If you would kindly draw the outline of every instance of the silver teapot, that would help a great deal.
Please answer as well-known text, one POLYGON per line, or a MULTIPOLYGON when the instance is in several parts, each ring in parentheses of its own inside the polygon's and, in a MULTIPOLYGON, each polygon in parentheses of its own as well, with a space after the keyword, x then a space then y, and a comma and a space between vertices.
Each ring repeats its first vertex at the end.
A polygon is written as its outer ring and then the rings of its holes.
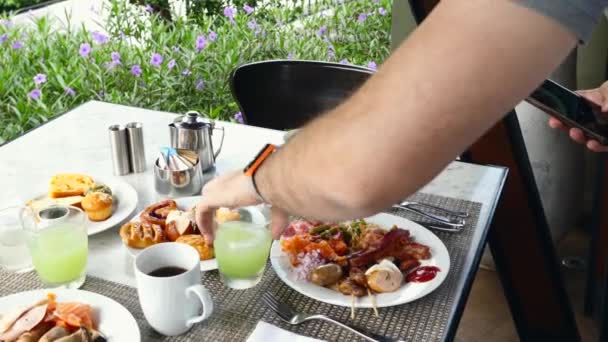
POLYGON ((210 169, 215 165, 215 161, 221 150, 224 138, 224 127, 215 127, 214 121, 208 118, 202 116, 197 111, 189 111, 186 114, 175 119, 173 123, 169 124, 171 143, 171 147, 179 149, 185 149, 193 151, 198 154, 199 162, 202 172, 206 171, 210 169), (221 141, 218 150, 214 151, 211 137, 215 129, 222 131, 221 141))

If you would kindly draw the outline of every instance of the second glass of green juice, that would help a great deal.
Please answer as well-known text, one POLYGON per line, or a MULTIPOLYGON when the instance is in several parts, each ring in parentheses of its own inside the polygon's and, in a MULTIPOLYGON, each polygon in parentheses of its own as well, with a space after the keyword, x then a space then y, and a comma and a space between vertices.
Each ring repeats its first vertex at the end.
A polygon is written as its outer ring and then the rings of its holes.
POLYGON ((262 278, 269 254, 272 238, 271 234, 266 225, 240 221, 233 221, 224 223, 219 225, 214 243, 215 257, 216 257, 221 278, 225 285, 231 288, 238 289, 245 289, 250 288, 258 284, 262 278))
POLYGON ((85 223, 85 214, 81 209, 74 207, 65 207, 65 214, 56 218, 41 218, 39 212, 29 212, 30 217, 24 219, 24 227, 27 232, 28 246, 34 267, 42 283, 48 288, 80 288, 85 281, 88 250, 88 238, 85 223))

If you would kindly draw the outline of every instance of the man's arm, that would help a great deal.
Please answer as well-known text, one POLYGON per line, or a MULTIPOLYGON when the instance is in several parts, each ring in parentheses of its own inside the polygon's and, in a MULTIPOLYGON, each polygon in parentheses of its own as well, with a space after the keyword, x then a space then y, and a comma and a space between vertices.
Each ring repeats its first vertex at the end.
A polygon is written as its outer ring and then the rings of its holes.
POLYGON ((256 180, 260 192, 269 203, 291 213, 309 217, 334 220, 365 216, 376 212, 414 192, 430 180, 458 154, 464 150, 528 94, 559 65, 576 42, 576 37, 555 21, 511 1, 463 0, 442 1, 428 18, 395 52, 372 78, 347 102, 307 126, 258 170, 256 180))

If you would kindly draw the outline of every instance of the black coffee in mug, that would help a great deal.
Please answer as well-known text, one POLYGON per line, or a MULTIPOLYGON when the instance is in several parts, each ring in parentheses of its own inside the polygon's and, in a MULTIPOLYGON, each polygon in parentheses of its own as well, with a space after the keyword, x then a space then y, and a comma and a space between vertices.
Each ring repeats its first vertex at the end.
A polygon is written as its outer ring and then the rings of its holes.
POLYGON ((147 274, 154 277, 170 277, 178 275, 186 272, 187 270, 180 267, 176 267, 170 266, 168 267, 162 267, 151 272, 147 274))

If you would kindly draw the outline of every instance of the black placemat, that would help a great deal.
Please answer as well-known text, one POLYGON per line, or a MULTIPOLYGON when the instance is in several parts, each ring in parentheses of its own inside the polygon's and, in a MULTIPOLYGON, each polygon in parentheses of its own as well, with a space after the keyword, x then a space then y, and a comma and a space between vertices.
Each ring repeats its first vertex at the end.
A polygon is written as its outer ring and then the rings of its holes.
MULTIPOLYGON (((174 341, 178 342, 195 341, 245 341, 260 320, 267 322, 296 333, 330 341, 358 341, 358 337, 334 325, 323 322, 308 322, 298 326, 291 326, 284 323, 269 309, 261 302, 261 295, 268 290, 297 310, 310 313, 321 313, 346 322, 363 327, 378 334, 398 338, 405 341, 441 341, 456 294, 457 276, 461 274, 465 256, 469 248, 482 248, 478 246, 471 246, 471 241, 481 207, 480 203, 426 194, 416 194, 409 199, 422 202, 452 210, 465 211, 471 214, 466 227, 459 233, 436 232, 437 236, 443 241, 448 249, 451 261, 450 272, 442 285, 432 293, 414 302, 394 307, 379 309, 380 317, 374 317, 372 309, 357 309, 357 315, 354 321, 350 319, 350 309, 326 304, 309 298, 291 289, 280 280, 269 265, 260 284, 252 289, 240 291, 230 289, 222 285, 217 271, 205 272, 202 277, 203 284, 211 291, 215 307, 213 315, 184 335, 170 338, 161 336, 153 331, 146 322, 140 307, 135 289, 124 285, 89 276, 82 289, 110 297, 122 304, 133 314, 139 325, 143 341, 174 341)), ((42 287, 34 272, 18 275, 0 271, 1 286, 0 296, 42 287)), ((423 221, 422 217, 403 210, 390 210, 389 213, 415 220, 423 221)))

